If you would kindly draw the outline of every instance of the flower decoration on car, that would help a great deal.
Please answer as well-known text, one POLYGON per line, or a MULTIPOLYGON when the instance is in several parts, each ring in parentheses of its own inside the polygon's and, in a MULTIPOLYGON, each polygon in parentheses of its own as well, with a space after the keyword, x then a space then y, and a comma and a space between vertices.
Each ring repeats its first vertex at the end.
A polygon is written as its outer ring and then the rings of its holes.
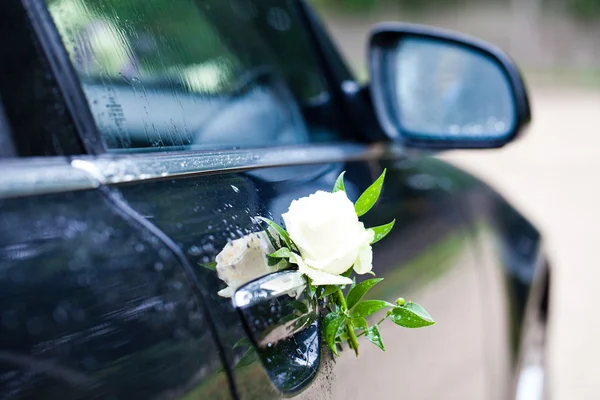
POLYGON ((319 191, 306 197, 292 201, 287 212, 282 215, 286 229, 269 219, 257 217, 265 226, 265 230, 247 235, 231 242, 217 255, 215 266, 218 275, 228 286, 219 292, 220 296, 231 297, 237 288, 255 278, 284 269, 296 269, 306 276, 308 296, 319 299, 326 310, 322 323, 324 338, 334 354, 339 355, 338 346, 346 341, 358 357, 359 351, 358 337, 363 336, 381 349, 385 350, 378 326, 388 319, 400 326, 407 328, 416 328, 434 325, 434 321, 424 308, 416 303, 399 298, 393 303, 381 300, 362 300, 366 293, 384 278, 371 278, 356 284, 355 275, 375 274, 373 270, 373 252, 372 245, 383 239, 393 228, 395 221, 380 226, 367 228, 359 219, 375 205, 382 191, 386 170, 354 203, 346 196, 343 171, 338 178, 331 192, 319 191), (377 323, 370 325, 366 319, 381 311, 386 312, 377 323))

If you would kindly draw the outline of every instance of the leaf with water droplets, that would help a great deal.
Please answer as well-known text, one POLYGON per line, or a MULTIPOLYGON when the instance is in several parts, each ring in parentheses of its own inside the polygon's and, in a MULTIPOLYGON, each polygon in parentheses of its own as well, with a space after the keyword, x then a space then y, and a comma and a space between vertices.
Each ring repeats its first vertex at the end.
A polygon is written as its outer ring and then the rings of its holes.
POLYGON ((354 327, 365 330, 368 329, 368 324, 365 318, 359 317, 358 318, 354 318, 351 320, 354 327))
POLYGON ((369 228, 370 229, 374 231, 374 238, 371 242, 371 244, 373 244, 379 241, 389 234, 389 233, 392 229, 393 228, 395 223, 395 218, 393 221, 387 224, 375 227, 369 228))
POLYGON ((293 248, 291 239, 290 238, 287 232, 279 225, 273 221, 267 218, 261 217, 257 217, 257 218, 266 223, 277 232, 277 233, 285 242, 288 248, 293 248))
POLYGON ((386 173, 386 169, 385 168, 380 177, 370 186, 364 191, 355 204, 355 209, 356 215, 360 217, 368 212, 372 208, 379 198, 384 181, 386 173))
POLYGON ((385 348, 379 331, 377 325, 375 325, 371 327, 366 331, 366 337, 370 342, 374 344, 382 350, 385 351, 385 348))
POLYGON ((394 305, 385 301, 379 300, 368 300, 360 302, 356 305, 352 311, 351 316, 352 318, 367 317, 385 308, 390 307, 394 307, 394 305))
POLYGON ((345 191, 344 179, 345 171, 343 171, 338 177, 335 182, 334 187, 332 192, 334 193, 340 191, 345 191))
POLYGON ((419 328, 434 325, 435 321, 423 307, 416 303, 412 302, 408 302, 406 305, 399 307, 395 307, 392 311, 390 318, 393 322, 400 326, 408 328, 419 328))
POLYGON ((362 298, 372 287, 383 280, 383 278, 372 279, 366 280, 358 284, 351 289, 348 293, 346 298, 347 304, 348 309, 352 309, 362 298))
POLYGON ((342 325, 344 321, 344 316, 340 315, 337 313, 328 313, 323 320, 323 326, 324 334, 326 342, 334 354, 339 356, 336 346, 335 342, 338 331, 342 325))

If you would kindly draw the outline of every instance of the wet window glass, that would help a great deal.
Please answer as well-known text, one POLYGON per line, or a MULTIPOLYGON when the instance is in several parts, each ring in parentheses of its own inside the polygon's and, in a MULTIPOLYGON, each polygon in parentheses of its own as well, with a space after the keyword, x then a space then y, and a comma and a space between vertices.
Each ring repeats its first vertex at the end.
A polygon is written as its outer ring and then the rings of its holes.
POLYGON ((294 1, 265 0, 45 0, 81 83, 97 126, 108 150, 137 151, 152 149, 210 149, 293 144, 331 139, 332 134, 311 120, 315 107, 330 101, 327 87, 294 1))

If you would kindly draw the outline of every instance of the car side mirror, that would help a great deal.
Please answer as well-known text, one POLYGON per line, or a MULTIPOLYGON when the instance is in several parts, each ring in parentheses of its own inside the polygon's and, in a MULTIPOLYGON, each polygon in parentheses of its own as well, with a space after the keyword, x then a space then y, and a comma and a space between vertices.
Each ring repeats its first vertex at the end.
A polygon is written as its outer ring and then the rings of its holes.
POLYGON ((531 112, 526 89, 517 67, 505 53, 489 44, 460 34, 430 27, 410 24, 383 23, 374 27, 371 34, 369 49, 370 87, 371 95, 378 119, 385 133, 392 139, 401 141, 408 147, 443 148, 490 148, 501 147, 515 138, 531 120, 531 112))

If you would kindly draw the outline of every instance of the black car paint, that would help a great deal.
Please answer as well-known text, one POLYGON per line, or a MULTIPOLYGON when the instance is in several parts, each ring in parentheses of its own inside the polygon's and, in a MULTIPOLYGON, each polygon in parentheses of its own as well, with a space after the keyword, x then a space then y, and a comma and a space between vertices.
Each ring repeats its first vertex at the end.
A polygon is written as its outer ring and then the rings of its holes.
MULTIPOLYGON (((149 393, 181 393, 193 387, 192 375, 204 369, 203 377, 219 373, 219 358, 194 292, 181 264, 166 245, 96 191, 2 200, 2 289, 4 349, 2 391, 9 398, 34 398, 45 392, 45 398, 130 398, 141 394, 140 381, 149 393), (64 375, 29 368, 43 360, 68 371, 64 375)), ((475 244, 469 234, 471 205, 480 205, 479 218, 488 218, 493 225, 503 259, 494 260, 494 254, 478 254, 483 261, 501 264, 508 280, 506 299, 514 303, 513 327, 502 327, 518 333, 538 240, 537 232, 499 197, 469 176, 436 160, 419 156, 387 156, 374 161, 273 168, 124 185, 116 189, 131 207, 174 241, 193 267, 197 279, 210 294, 205 300, 232 368, 246 349, 233 347, 245 334, 240 318, 230 301, 215 294, 223 285, 212 272, 198 265, 213 258, 228 240, 259 228, 249 219, 255 214, 278 218, 292 199, 330 188, 339 171, 347 169, 349 197, 355 198, 384 167, 388 169, 387 184, 378 206, 364 218, 368 226, 379 224, 396 217, 397 230, 377 248, 374 261, 378 275, 388 279, 380 294, 390 301, 415 292, 450 271, 440 271, 438 263, 455 256, 435 246, 451 236, 472 255, 475 244), (410 261, 429 253, 431 263, 403 275, 402 269, 411 267, 410 261), (522 262, 509 264, 515 258, 522 262)), ((248 367, 232 369, 239 398, 279 398, 259 363, 248 367)), ((323 371, 334 370, 333 360, 326 351, 319 380, 311 388, 326 398, 334 392, 323 371)), ((469 307, 483 300, 483 294, 447 293, 467 313, 478 313, 469 307)), ((438 367, 442 372, 457 365, 458 359, 438 354, 438 367)), ((452 334, 461 335, 459 328, 484 332, 486 321, 480 318, 481 326, 458 327, 452 334)), ((220 384, 206 385, 206 391, 225 388, 222 372, 220 384)), ((447 262, 445 267, 460 269, 464 263, 447 262)), ((431 311, 438 320, 445 321, 435 306, 431 311)), ((381 352, 382 361, 391 354, 381 352)), ((454 346, 471 346, 457 341, 454 346)), ((510 347, 499 353, 510 354, 510 347)))
MULTIPOLYGON (((176 256, 159 238, 140 225, 98 190, 0 200, 0 229, 1 256, 2 349, 0 353, 0 395, 6 399, 148 398, 190 390, 186 386, 212 375, 220 376, 221 363, 214 340, 194 288, 176 256)), ((226 383, 216 389, 229 396, 226 383)))
MULTIPOLYGON (((384 168, 388 168, 387 184, 379 205, 364 219, 369 227, 397 218, 397 228, 375 251, 375 271, 388 280, 381 294, 389 299, 417 292, 435 278, 449 273, 428 262, 445 262, 450 255, 434 245, 448 235, 455 235, 471 265, 464 267, 475 273, 479 293, 449 293, 448 303, 462 308, 482 304, 482 310, 464 309, 468 314, 481 312, 477 326, 455 327, 454 335, 471 329, 486 340, 491 328, 512 333, 512 342, 496 347, 485 355, 509 360, 477 360, 488 372, 507 367, 494 383, 486 382, 486 391, 491 399, 510 376, 516 355, 525 304, 539 261, 540 239, 538 231, 491 189, 454 167, 416 152, 407 154, 390 145, 384 155, 364 161, 287 166, 133 183, 98 190, 16 198, 0 200, 0 272, 3 350, 0 354, 0 393, 3 398, 95 398, 206 397, 279 398, 261 366, 234 368, 244 349, 234 348, 235 342, 246 335, 238 315, 229 302, 215 295, 222 284, 213 273, 197 264, 212 259, 227 240, 258 229, 248 218, 252 215, 280 216, 291 200, 321 189, 328 191, 339 171, 347 170, 349 196, 354 199, 384 168), (174 249, 138 222, 111 197, 119 198, 176 244, 194 270, 191 277, 174 249), (490 286, 499 287, 498 312, 510 309, 511 317, 505 320, 485 308, 490 286), (412 260, 424 255, 432 256, 422 268, 402 276, 412 260), (223 368, 232 370, 235 389, 230 393, 223 368), (228 365, 221 366, 217 340, 222 344, 228 365), (194 287, 196 278, 208 295, 202 300, 194 287), (213 320, 220 337, 211 336, 207 320, 213 320)), ((335 372, 337 366, 329 354, 323 360, 319 376, 305 394, 311 398, 340 396, 339 384, 351 392, 364 382, 351 382, 335 372)), ((458 359, 455 355, 434 365, 441 373, 450 373, 458 359)), ((370 368, 393 355, 380 352, 370 368)), ((446 267, 458 269, 469 263, 447 262, 446 267)), ((454 342, 454 346, 470 347, 471 343, 454 342)), ((402 339, 402 346, 411 347, 410 339, 402 339)), ((417 379, 404 371, 406 381, 417 379)), ((442 322, 444 317, 431 311, 442 322)))

